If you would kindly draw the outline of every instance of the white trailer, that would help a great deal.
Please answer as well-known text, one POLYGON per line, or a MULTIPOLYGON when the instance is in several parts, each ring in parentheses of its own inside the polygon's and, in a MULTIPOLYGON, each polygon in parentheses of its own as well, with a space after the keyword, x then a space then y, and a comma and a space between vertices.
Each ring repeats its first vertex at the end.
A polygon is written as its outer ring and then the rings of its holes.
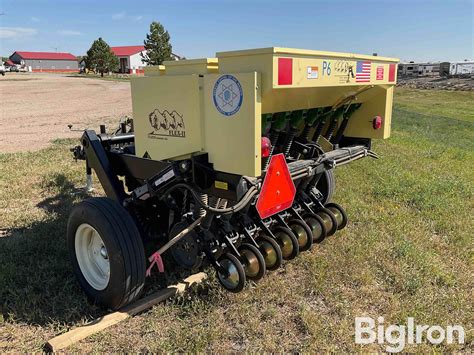
POLYGON ((449 75, 452 76, 469 75, 474 74, 474 61, 465 61, 461 62, 451 62, 450 64, 449 75))

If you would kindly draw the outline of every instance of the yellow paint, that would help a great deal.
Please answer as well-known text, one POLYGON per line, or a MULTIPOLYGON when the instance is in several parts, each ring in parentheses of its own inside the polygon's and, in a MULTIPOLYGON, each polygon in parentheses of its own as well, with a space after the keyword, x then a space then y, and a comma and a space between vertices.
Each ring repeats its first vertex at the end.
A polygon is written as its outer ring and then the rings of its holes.
POLYGON ((160 160, 173 158, 201 150, 202 146, 201 137, 201 123, 199 114, 195 114, 200 105, 199 88, 199 77, 195 75, 173 76, 164 76, 141 77, 131 78, 132 102, 135 132, 136 154, 141 157, 147 152, 154 160, 160 160), (185 127, 184 137, 180 136, 183 130, 166 129, 162 126, 155 130, 150 121, 150 115, 156 115, 158 120, 168 125, 180 114, 183 118, 185 127))
POLYGON ((145 77, 132 78, 132 91, 133 113, 135 121, 137 154, 141 156, 146 152, 154 159, 176 159, 199 152, 208 152, 210 161, 216 170, 243 175, 257 176, 261 174, 260 140, 261 136, 261 114, 331 106, 341 102, 363 103, 350 119, 346 132, 346 136, 372 138, 386 138, 390 136, 390 130, 394 82, 388 82, 389 66, 397 63, 399 59, 363 55, 282 48, 265 48, 261 49, 217 53, 217 58, 210 58, 164 62, 165 66, 145 68, 145 77), (213 91, 218 79, 227 74, 233 75, 241 85, 243 93, 242 105, 235 114, 227 116, 218 111, 213 100, 213 91), (278 77, 279 58, 292 58, 292 84, 280 85, 278 77), (171 123, 176 128, 176 118, 183 117, 185 130, 178 128, 158 129, 151 126, 150 115, 156 108, 165 127, 171 123), (357 61, 367 61, 371 62, 370 81, 362 83, 355 80, 357 61), (383 127, 377 131, 372 128, 372 119, 378 115, 383 117, 383 127))
POLYGON ((218 73, 218 62, 217 58, 205 58, 203 59, 198 59, 175 61, 166 61, 162 64, 164 64, 166 68, 166 75, 178 75, 195 74, 199 74, 218 73))
POLYGON ((241 84, 243 91, 243 101, 239 111, 231 116, 225 116, 216 109, 213 100, 213 91, 215 83, 222 76, 218 74, 205 75, 203 79, 203 105, 204 109, 203 116, 203 125, 204 140, 203 151, 208 152, 210 161, 214 164, 215 169, 231 173, 258 177, 261 173, 261 106, 258 87, 260 78, 258 72, 237 74, 231 73, 241 84))
POLYGON ((144 75, 147 76, 158 76, 165 75, 165 72, 166 70, 164 65, 160 65, 156 66, 146 66, 144 69, 144 75))

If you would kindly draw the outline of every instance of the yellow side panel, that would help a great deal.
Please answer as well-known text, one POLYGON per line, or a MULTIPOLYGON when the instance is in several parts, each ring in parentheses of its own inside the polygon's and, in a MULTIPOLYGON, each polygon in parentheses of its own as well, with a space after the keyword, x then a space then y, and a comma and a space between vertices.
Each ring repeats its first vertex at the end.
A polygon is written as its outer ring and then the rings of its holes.
POLYGON ((165 61, 164 64, 166 68, 166 75, 176 75, 197 74, 218 73, 218 62, 217 58, 203 58, 201 59, 197 59, 174 61, 165 61))
MULTIPOLYGON (((217 53, 220 73, 235 72, 249 72, 256 71, 261 73, 262 79, 261 93, 262 97, 262 113, 270 113, 319 107, 332 106, 337 102, 358 92, 361 88, 370 86, 381 87, 394 86, 396 82, 396 64, 399 59, 346 53, 327 52, 274 47, 249 50, 217 53), (291 78, 288 82, 280 81, 280 71, 291 78), (288 70, 282 70, 283 62, 287 62, 288 70), (389 74, 392 70, 394 77, 389 74), (282 59, 282 67, 279 66, 282 59)), ((357 102, 364 103, 362 94, 357 102)), ((383 115, 387 108, 383 109, 379 114, 383 115)))
POLYGON ((165 70, 166 70, 164 65, 158 65, 154 66, 146 66, 144 69, 144 75, 147 76, 158 76, 165 75, 165 70))
POLYGON ((148 153, 148 156, 155 160, 169 159, 198 151, 202 148, 199 96, 199 77, 194 75, 170 76, 142 77, 132 78, 131 82, 133 111, 135 134, 136 154, 141 157, 148 153))
POLYGON ((326 57, 318 58, 275 56, 273 58, 273 80, 272 84, 274 89, 299 88, 324 87, 341 87, 359 85, 373 85, 394 84, 396 81, 389 81, 390 64, 395 64, 390 62, 383 62, 374 57, 370 60, 364 61, 358 59, 326 57), (292 85, 280 85, 278 72, 279 68, 279 59, 292 58, 292 85), (361 77, 357 70, 358 63, 367 63, 365 78, 361 77))
POLYGON ((204 137, 204 151, 208 152, 210 161, 216 170, 249 176, 260 176, 261 172, 261 104, 259 83, 260 75, 255 72, 250 73, 230 74, 223 75, 217 74, 204 75, 203 83, 203 107, 204 123, 203 127, 204 137), (222 108, 229 111, 236 110, 239 105, 239 91, 243 95, 239 109, 234 113, 226 115, 219 111, 214 98, 226 95, 223 91, 226 87, 230 88, 228 106, 222 108), (235 81, 228 81, 226 85, 219 85, 220 80, 231 75, 241 85, 241 91, 235 81))
POLYGON ((345 133, 346 136, 353 137, 383 139, 390 137, 391 129, 391 122, 393 98, 393 86, 378 86, 361 94, 361 101, 364 102, 360 108, 352 115, 348 123, 345 133), (372 121, 375 116, 381 116, 383 120, 382 127, 377 130, 373 130, 372 121))

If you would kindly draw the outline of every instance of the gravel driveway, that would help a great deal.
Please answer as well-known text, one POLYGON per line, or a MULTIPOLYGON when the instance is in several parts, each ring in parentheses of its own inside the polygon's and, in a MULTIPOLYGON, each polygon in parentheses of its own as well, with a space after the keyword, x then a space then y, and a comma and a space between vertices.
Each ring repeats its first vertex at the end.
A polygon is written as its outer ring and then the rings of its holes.
POLYGON ((110 123, 109 128, 115 128, 120 118, 131 114, 131 99, 129 82, 110 81, 53 74, 7 73, 4 77, 0 77, 0 92, 1 96, 0 111, 0 153, 37 150, 48 146, 51 140, 59 138, 80 137, 82 132, 69 131, 68 124, 73 124, 73 128, 79 129, 90 128, 98 129, 98 125, 103 122, 110 123))

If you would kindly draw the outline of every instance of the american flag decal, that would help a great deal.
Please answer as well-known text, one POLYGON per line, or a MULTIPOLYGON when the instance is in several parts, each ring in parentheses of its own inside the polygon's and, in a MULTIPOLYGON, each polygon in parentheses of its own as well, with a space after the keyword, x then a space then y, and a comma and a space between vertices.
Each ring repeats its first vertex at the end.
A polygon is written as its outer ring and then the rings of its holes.
POLYGON ((356 82, 370 82, 371 70, 371 62, 367 61, 357 61, 356 70, 356 82))

